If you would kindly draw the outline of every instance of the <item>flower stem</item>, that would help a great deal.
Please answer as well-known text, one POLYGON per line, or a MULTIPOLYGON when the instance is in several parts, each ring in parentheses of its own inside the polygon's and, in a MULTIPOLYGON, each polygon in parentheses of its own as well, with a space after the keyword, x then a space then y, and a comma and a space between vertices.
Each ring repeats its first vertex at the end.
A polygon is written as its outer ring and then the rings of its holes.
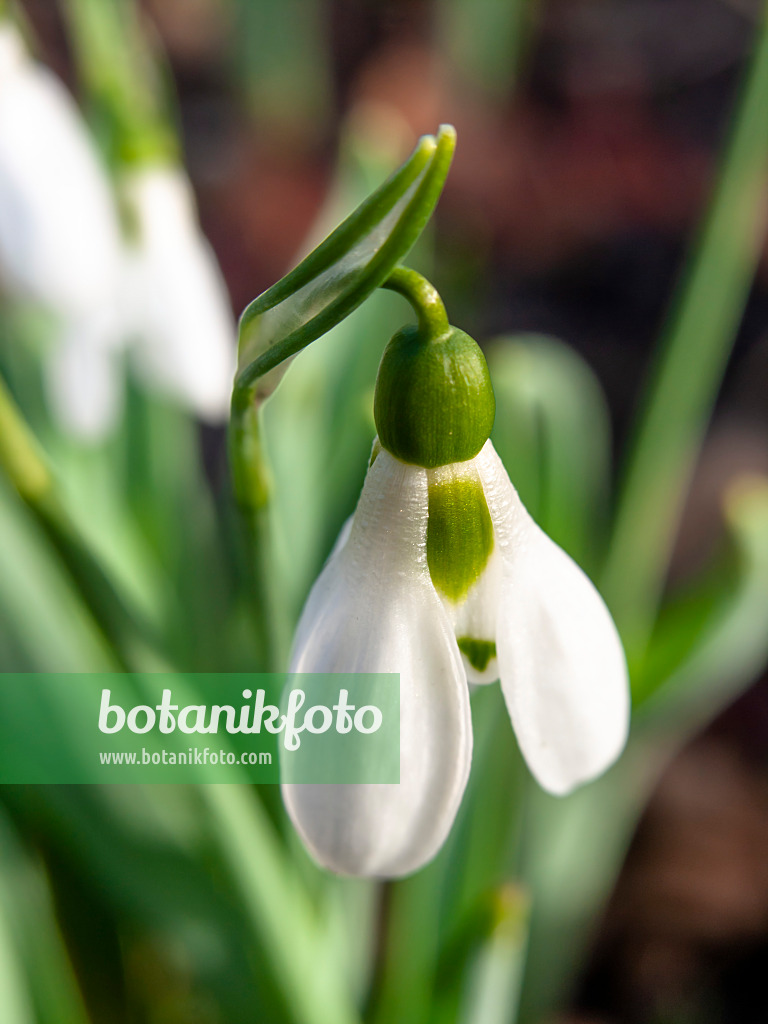
POLYGON ((397 292, 407 299, 417 313, 420 330, 431 340, 438 340, 448 334, 450 326, 444 305, 437 291, 429 281, 413 269, 402 266, 397 266, 383 284, 382 287, 397 292))
POLYGON ((284 667, 289 645, 288 624, 278 594, 272 562, 273 548, 270 507, 271 481, 268 464, 261 440, 260 409, 255 396, 249 387, 236 382, 232 403, 229 431, 229 455, 234 494, 240 519, 248 595, 252 608, 251 622, 257 633, 263 669, 276 671, 284 667))

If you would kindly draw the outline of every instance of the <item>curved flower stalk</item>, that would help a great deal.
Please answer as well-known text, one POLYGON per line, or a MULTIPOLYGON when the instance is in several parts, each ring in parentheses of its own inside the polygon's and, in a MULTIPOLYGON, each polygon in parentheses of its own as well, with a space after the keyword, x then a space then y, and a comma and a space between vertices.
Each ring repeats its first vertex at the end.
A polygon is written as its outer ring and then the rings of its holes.
POLYGON ((198 225, 192 189, 181 167, 149 164, 128 168, 122 176, 121 189, 131 220, 132 234, 127 243, 125 307, 129 330, 134 339, 133 354, 140 373, 152 387, 167 393, 207 421, 222 421, 227 417, 236 363, 236 328, 225 284, 213 254, 198 225))
POLYGON ((77 434, 92 436, 106 430, 118 411, 115 354, 121 339, 116 292, 122 255, 119 225, 110 184, 87 129, 67 91, 49 70, 29 57, 19 33, 9 21, 0 19, 0 281, 9 294, 41 305, 56 317, 60 337, 46 371, 52 402, 63 424, 77 434))
POLYGON ((397 876, 415 870, 438 852, 457 811, 471 764, 469 685, 499 680, 523 756, 542 788, 559 795, 602 773, 622 751, 628 731, 629 693, 625 658, 613 621, 596 589, 576 564, 538 528, 522 505, 488 437, 495 407, 484 357, 471 338, 449 326, 437 293, 413 272, 399 268, 387 284, 411 298, 419 313, 420 327, 405 328, 393 338, 384 355, 377 380, 375 414, 379 435, 358 508, 311 592, 297 629, 291 671, 400 672, 401 778, 399 785, 363 786, 283 785, 284 799, 291 818, 315 858, 333 870, 351 874, 397 876))

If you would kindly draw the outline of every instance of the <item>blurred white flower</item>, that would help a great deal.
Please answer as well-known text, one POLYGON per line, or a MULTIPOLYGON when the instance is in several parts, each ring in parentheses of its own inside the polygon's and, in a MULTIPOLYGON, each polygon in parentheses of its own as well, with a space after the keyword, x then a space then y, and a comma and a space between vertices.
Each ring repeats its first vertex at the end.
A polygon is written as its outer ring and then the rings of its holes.
POLYGON ((141 166, 124 171, 119 184, 133 230, 124 241, 112 186, 87 127, 69 93, 47 68, 30 58, 14 25, 0 20, 0 287, 9 295, 39 304, 55 317, 57 334, 44 369, 53 414, 68 433, 90 440, 101 438, 114 424, 122 407, 123 387, 120 359, 124 343, 131 342, 136 366, 148 387, 171 397, 205 419, 214 421, 226 419, 236 358, 236 326, 220 271, 198 225, 191 188, 181 168, 141 166))
POLYGON ((486 682, 499 678, 522 753, 541 786, 559 795, 604 771, 622 751, 628 730, 629 698, 625 658, 613 621, 597 591, 577 565, 539 529, 523 507, 490 441, 475 458, 430 470, 404 463, 380 448, 369 470, 358 507, 310 594, 298 627, 291 667, 294 672, 400 672, 401 780, 398 785, 283 785, 284 799, 292 820, 315 859, 333 870, 354 875, 395 876, 409 873, 431 859, 445 840, 457 811, 469 772, 472 748, 468 682, 486 682), (463 513, 454 497, 463 494, 474 501, 467 533, 454 517, 463 513), (480 563, 462 558, 461 544, 485 546, 480 563), (447 538, 450 548, 437 559, 430 550, 447 538), (463 579, 474 563, 481 571, 463 579))
POLYGON ((119 410, 115 349, 121 338, 115 299, 122 254, 119 224, 109 181, 88 130, 67 90, 47 68, 29 57, 17 29, 7 21, 0 21, 0 286, 7 294, 37 303, 49 311, 57 321, 62 338, 46 375, 52 402, 65 427, 78 434, 97 435, 106 431, 119 410))
POLYGON ((227 418, 236 362, 236 326, 223 278, 213 254, 198 225, 192 191, 182 169, 169 166, 139 166, 122 174, 121 188, 131 220, 131 236, 128 240, 125 307, 128 312, 133 354, 137 368, 150 385, 174 397, 207 421, 222 421, 227 418))
POLYGON ((71 315, 85 315, 111 292, 120 256, 120 235, 110 184, 84 122, 66 89, 48 69, 27 56, 18 33, 9 23, 0 23, 0 263, 4 284, 53 309, 71 315))

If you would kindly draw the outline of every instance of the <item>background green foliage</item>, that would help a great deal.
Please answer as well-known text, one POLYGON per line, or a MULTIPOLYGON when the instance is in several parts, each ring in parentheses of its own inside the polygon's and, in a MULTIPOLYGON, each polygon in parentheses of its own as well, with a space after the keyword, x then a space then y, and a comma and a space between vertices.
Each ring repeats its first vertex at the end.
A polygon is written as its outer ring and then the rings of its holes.
MULTIPOLYGON (((762 4, 755 17, 752 49, 700 229, 693 240, 648 373, 629 442, 615 454, 608 405, 594 371, 566 342, 542 334, 503 333, 485 344, 497 399, 493 440, 532 515, 600 584, 622 630, 632 671, 634 717, 629 749, 608 775, 564 800, 549 797, 535 786, 521 761, 496 688, 484 688, 473 697, 476 759, 460 818, 439 857, 414 877, 386 886, 331 877, 313 866, 286 821, 276 787, 3 787, 0 797, 0 991, 6 1024, 83 1024, 270 1021, 303 1024, 545 1021, 566 1005, 596 918, 612 887, 643 804, 670 754, 759 675, 768 655, 768 480, 754 477, 726 494, 726 541, 712 563, 682 588, 669 586, 668 570, 683 503, 758 263, 768 156, 768 37, 762 4)), ((131 382, 121 429, 100 445, 83 447, 55 429, 42 395, 40 364, 47 324, 35 313, 0 305, 0 666, 7 671, 265 670, 282 668, 300 606, 360 488, 373 436, 372 387, 382 347, 407 316, 400 297, 374 291, 415 242, 439 196, 450 155, 428 143, 372 201, 367 198, 405 156, 407 130, 371 106, 348 117, 334 155, 332 181, 303 254, 357 209, 341 234, 249 307, 231 438, 235 489, 224 470, 224 442, 179 410, 131 382), (280 379, 261 375, 306 346, 280 379), (311 281, 325 319, 296 292, 311 281), (259 321, 282 302, 282 315, 259 321)), ((299 154, 332 118, 332 54, 320 6, 210 0, 213 22, 229 29, 232 85, 267 140, 277 130, 299 154)), ((177 150, 167 69, 149 19, 140 20, 130 0, 70 0, 63 7, 81 77, 84 103, 110 160, 177 150)), ((541 4, 450 1, 431 5, 436 43, 489 105, 511 95, 519 80, 541 4)), ((438 283, 453 321, 482 306, 487 254, 453 240, 448 260, 429 228, 408 259, 438 283)))

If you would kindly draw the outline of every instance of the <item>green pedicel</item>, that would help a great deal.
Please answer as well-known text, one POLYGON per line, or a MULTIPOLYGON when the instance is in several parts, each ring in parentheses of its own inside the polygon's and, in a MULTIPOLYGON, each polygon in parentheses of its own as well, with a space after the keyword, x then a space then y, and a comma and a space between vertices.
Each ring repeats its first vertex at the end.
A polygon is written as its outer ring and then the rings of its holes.
POLYGON ((383 286, 398 292, 408 299, 417 313, 418 325, 407 326, 396 333, 385 349, 378 372, 374 401, 374 416, 379 439, 384 448, 401 461, 430 469, 470 460, 479 453, 490 434, 495 414, 495 401, 485 357, 476 342, 464 332, 450 325, 442 301, 433 286, 414 270, 397 266, 383 286))

